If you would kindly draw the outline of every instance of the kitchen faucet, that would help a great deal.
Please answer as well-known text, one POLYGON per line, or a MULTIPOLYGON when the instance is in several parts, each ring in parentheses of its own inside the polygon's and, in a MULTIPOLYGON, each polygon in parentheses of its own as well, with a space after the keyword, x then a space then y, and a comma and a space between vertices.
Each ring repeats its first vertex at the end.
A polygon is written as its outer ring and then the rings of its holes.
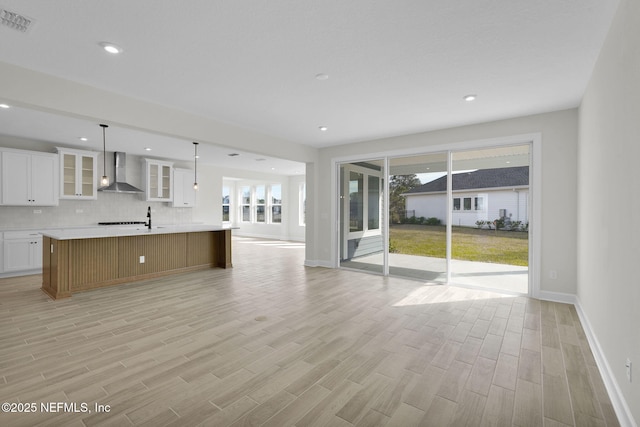
POLYGON ((149 205, 147 212, 147 215, 148 221, 145 225, 147 226, 150 231, 152 227, 151 214, 151 209, 149 205))

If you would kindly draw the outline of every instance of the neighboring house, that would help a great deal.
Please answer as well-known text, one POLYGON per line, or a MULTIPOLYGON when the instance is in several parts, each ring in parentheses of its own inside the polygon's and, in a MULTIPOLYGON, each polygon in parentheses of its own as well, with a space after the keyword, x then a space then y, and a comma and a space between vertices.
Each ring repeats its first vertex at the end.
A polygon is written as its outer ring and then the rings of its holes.
MULTIPOLYGON (((470 172, 453 173, 452 178, 452 225, 461 226, 476 226, 476 221, 493 221, 499 218, 512 221, 528 222, 529 192, 529 166, 489 169, 483 169, 470 172)), ((415 217, 437 218, 446 224, 447 177, 444 176, 413 189, 403 194, 406 199, 406 210, 414 213, 415 217)))

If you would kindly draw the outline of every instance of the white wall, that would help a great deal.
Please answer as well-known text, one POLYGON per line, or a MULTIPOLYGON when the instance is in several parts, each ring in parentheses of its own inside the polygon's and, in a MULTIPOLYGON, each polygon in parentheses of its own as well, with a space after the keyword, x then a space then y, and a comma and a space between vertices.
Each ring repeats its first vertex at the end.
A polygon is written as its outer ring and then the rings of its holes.
POLYGON ((446 224, 447 208, 446 194, 442 193, 443 194, 419 195, 409 195, 405 196, 405 207, 407 211, 414 211, 415 217, 422 217, 429 218, 434 217, 440 219, 442 224, 446 224))
MULTIPOLYGON (((331 208, 336 189, 330 183, 335 182, 332 159, 403 152, 421 153, 427 151, 430 146, 439 146, 467 142, 474 146, 473 141, 510 137, 516 135, 539 133, 541 137, 541 175, 541 185, 536 191, 541 191, 541 218, 537 221, 541 236, 541 260, 536 260, 541 291, 569 294, 576 294, 576 220, 577 198, 576 191, 577 181, 577 109, 561 111, 455 128, 352 144, 331 147, 320 150, 317 168, 316 205, 317 220, 307 233, 315 236, 315 240, 307 239, 307 256, 317 257, 306 261, 310 265, 333 265, 335 249, 332 245, 331 223, 335 221, 335 215, 331 208), (552 269, 558 274, 553 280, 549 274, 552 269)), ((311 176, 307 168, 307 179, 311 176)))
MULTIPOLYGON (((523 189, 518 191, 508 190, 477 192, 453 192, 453 198, 460 198, 463 206, 463 199, 467 197, 472 198, 472 208, 475 197, 482 197, 484 201, 484 210, 476 210, 465 211, 465 209, 453 211, 452 220, 452 225, 459 226, 476 227, 476 221, 492 221, 499 218, 500 208, 506 210, 512 221, 520 221, 524 223, 528 222, 528 212, 527 207, 528 191, 523 189)), ((406 196, 406 210, 415 210, 415 217, 434 217, 440 219, 442 224, 446 224, 446 194, 416 194, 406 196)))
POLYGON ((305 232, 306 228, 305 225, 300 223, 301 207, 299 202, 300 198, 300 186, 305 184, 305 176, 289 176, 289 187, 287 208, 288 214, 288 240, 291 240, 305 242, 305 232))
POLYGON ((578 189, 578 283, 577 292, 581 307, 598 341, 613 375, 636 421, 640 423, 640 282, 638 268, 640 253, 640 206, 638 165, 640 157, 640 52, 640 2, 636 0, 622 0, 580 107, 578 189), (632 383, 627 382, 625 364, 627 356, 632 360, 635 371, 632 383))

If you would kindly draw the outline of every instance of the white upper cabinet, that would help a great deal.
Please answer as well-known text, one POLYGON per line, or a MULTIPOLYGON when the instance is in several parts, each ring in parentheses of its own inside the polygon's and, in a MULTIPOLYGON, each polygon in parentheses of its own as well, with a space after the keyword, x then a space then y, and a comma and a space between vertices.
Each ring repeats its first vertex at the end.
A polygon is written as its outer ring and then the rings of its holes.
POLYGON ((53 206, 58 205, 58 156, 54 154, 16 150, 2 150, 2 204, 17 206, 53 206))
POLYGON ((58 147, 58 152, 60 160, 60 199, 91 200, 97 200, 97 157, 98 153, 89 151, 68 149, 58 147))
POLYGON ((195 181, 195 175, 192 170, 175 168, 173 173, 174 177, 173 182, 173 200, 172 207, 194 207, 196 202, 196 190, 194 190, 193 185, 195 181))
POLYGON ((173 162, 168 162, 152 159, 143 159, 145 174, 145 180, 144 178, 146 200, 150 201, 172 202, 173 198, 173 162))

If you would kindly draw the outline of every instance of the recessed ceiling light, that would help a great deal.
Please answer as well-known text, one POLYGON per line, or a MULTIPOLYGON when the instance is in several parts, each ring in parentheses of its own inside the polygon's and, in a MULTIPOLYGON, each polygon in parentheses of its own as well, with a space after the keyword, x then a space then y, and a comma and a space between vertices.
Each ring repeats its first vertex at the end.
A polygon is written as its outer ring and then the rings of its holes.
POLYGON ((109 53, 114 54, 118 54, 122 52, 123 50, 122 48, 112 43, 106 42, 101 42, 100 45, 103 49, 109 53))
POLYGON ((6 109, 10 108, 10 106, 6 104, 2 103, 1 105, 0 103, 0 108, 6 109))
POLYGON ((271 170, 276 170, 276 168, 274 167, 272 167, 271 170))
POLYGON ((80 140, 84 142, 88 141, 88 138, 84 137, 79 137, 80 140))
POLYGON ((327 80, 329 77, 329 75, 324 73, 318 73, 320 74, 316 74, 315 78, 318 80, 327 80))
POLYGON ((328 129, 328 127, 324 126, 319 126, 319 130, 323 132, 327 131, 328 129))
POLYGON ((149 147, 145 147, 145 151, 150 151, 153 150, 149 147))
POLYGON ((477 96, 473 94, 470 94, 463 97, 464 100, 469 102, 472 101, 476 100, 477 96))
POLYGON ((510 164, 511 162, 510 161, 506 161, 506 164, 510 164))

